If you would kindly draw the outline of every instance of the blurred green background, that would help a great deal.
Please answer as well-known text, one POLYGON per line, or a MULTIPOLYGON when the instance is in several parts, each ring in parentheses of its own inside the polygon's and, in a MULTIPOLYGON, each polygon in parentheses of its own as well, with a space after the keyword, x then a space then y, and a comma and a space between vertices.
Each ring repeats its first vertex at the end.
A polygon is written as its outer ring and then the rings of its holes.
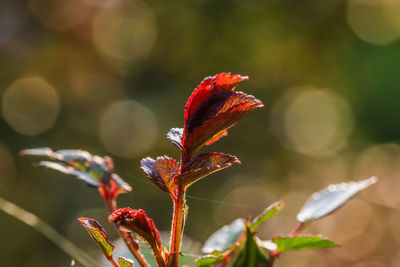
MULTIPOLYGON (((192 186, 188 192, 189 216, 185 232, 194 242, 204 242, 213 231, 240 216, 256 215, 273 201, 285 200, 286 210, 260 228, 260 236, 265 239, 291 231, 296 226, 295 215, 310 194, 332 183, 364 179, 374 175, 379 176, 379 183, 361 194, 335 214, 313 224, 305 233, 321 233, 342 244, 343 248, 283 254, 276 266, 400 267, 400 193, 400 87, 400 0, 267 0, 173 1, 99 0, 1 0, 0 5, 0 91, 1 95, 0 144, 0 195, 39 216, 88 253, 98 255, 97 248, 74 218, 81 216, 97 218, 115 239, 116 235, 106 220, 106 213, 98 193, 72 177, 33 166, 33 160, 16 156, 20 149, 47 146, 54 149, 77 148, 114 158, 117 173, 133 186, 133 194, 119 196, 119 205, 145 209, 160 230, 169 230, 172 204, 167 195, 149 182, 139 168, 140 159, 146 156, 168 155, 179 158, 179 151, 164 138, 170 127, 182 127, 185 101, 204 77, 221 72, 249 75, 250 79, 237 88, 253 95, 265 103, 265 108, 250 113, 219 142, 203 151, 220 151, 238 156, 242 164, 212 175, 192 186)), ((39 233, 0 211, 0 250, 2 266, 69 266, 72 259, 39 233)))

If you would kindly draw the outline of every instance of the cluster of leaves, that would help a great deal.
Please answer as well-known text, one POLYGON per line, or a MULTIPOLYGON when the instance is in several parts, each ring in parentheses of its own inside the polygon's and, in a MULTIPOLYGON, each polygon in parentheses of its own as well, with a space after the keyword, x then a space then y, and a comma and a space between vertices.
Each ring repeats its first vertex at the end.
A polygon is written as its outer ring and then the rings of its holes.
MULTIPOLYGON (((132 188, 114 172, 114 166, 112 158, 96 156, 81 150, 64 150, 54 151, 48 148, 27 149, 20 152, 23 155, 45 156, 50 160, 40 161, 39 165, 73 175, 90 186, 98 189, 110 213, 109 220, 114 225, 139 265, 147 267, 149 264, 140 252, 139 236, 149 245, 159 266, 179 267, 179 260, 183 230, 188 209, 186 205, 186 190, 199 179, 240 162, 237 157, 219 152, 208 152, 196 155, 197 151, 205 145, 209 146, 228 134, 227 130, 233 126, 247 113, 257 108, 263 107, 262 103, 254 97, 234 90, 237 84, 249 78, 228 73, 223 73, 205 78, 194 91, 186 103, 184 117, 184 128, 172 128, 167 134, 167 139, 180 149, 182 159, 176 160, 167 156, 161 156, 154 159, 148 157, 141 160, 141 168, 149 179, 159 188, 170 195, 174 205, 169 249, 163 247, 159 232, 152 219, 148 218, 144 211, 129 208, 117 209, 116 199, 119 194, 130 192, 132 188)), ((376 178, 371 178, 364 181, 332 185, 312 196, 297 215, 299 225, 289 236, 280 236, 264 241, 256 236, 256 229, 267 220, 278 213, 284 206, 282 202, 275 203, 265 209, 263 213, 252 220, 238 219, 213 234, 204 245, 203 252, 207 255, 196 260, 196 266, 272 266, 278 255, 283 252, 292 250, 337 247, 336 243, 320 236, 298 236, 300 232, 313 221, 331 213, 360 191, 375 183, 376 178)), ((119 256, 117 263, 113 257, 114 247, 108 239, 105 231, 96 220, 88 218, 78 218, 79 221, 99 247, 112 266, 132 266, 132 261, 119 256)))
POLYGON ((258 216, 252 220, 237 219, 230 224, 225 226, 213 234, 206 242, 202 249, 207 255, 197 260, 196 265, 200 267, 219 266, 272 266, 275 259, 280 253, 288 251, 338 247, 338 244, 319 235, 299 235, 304 229, 314 221, 324 217, 335 211, 360 191, 375 183, 377 178, 373 177, 357 182, 353 182, 331 185, 324 189, 312 195, 296 216, 299 223, 298 227, 286 236, 277 236, 270 240, 261 240, 256 235, 256 229, 267 220, 278 213, 284 206, 283 202, 277 202, 269 206, 258 216))

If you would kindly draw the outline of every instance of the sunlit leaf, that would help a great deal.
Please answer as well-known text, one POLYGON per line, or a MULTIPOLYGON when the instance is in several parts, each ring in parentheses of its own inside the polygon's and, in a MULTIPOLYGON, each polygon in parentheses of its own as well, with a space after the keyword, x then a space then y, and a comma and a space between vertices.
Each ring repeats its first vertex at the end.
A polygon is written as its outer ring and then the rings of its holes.
POLYGON ((280 212, 280 210, 284 207, 284 203, 281 201, 277 201, 279 202, 276 202, 267 207, 262 213, 252 220, 250 228, 251 230, 255 230, 258 227, 264 222, 273 216, 280 212))
POLYGON ((198 107, 200 105, 207 99, 212 95, 221 92, 233 90, 237 84, 249 78, 247 76, 235 75, 231 75, 231 73, 221 73, 211 77, 206 77, 194 91, 187 101, 185 109, 185 120, 188 120, 193 113, 198 107))
POLYGON ((163 191, 168 192, 168 188, 165 183, 158 171, 157 169, 156 162, 155 160, 149 157, 147 157, 141 160, 141 168, 149 179, 163 191))
POLYGON ((182 174, 176 177, 176 180, 180 181, 185 188, 200 179, 212 173, 223 169, 231 166, 234 164, 241 162, 234 156, 226 154, 214 152, 207 153, 201 154, 194 158, 182 168, 182 174))
POLYGON ((80 171, 78 171, 71 167, 63 163, 52 162, 48 161, 41 161, 40 163, 39 161, 39 166, 42 166, 56 170, 60 172, 72 175, 83 181, 88 185, 96 188, 100 185, 92 176, 87 173, 80 171))
POLYGON ((228 249, 234 245, 243 234, 245 231, 245 224, 243 219, 237 219, 228 225, 226 225, 211 235, 207 240, 202 248, 202 252, 207 254, 211 253, 215 251, 224 251, 228 249))
POLYGON ((99 247, 105 256, 108 258, 112 257, 113 251, 114 251, 114 247, 108 239, 107 234, 100 224, 95 220, 94 219, 86 218, 78 218, 78 220, 82 223, 80 224, 84 227, 91 237, 99 247))
POLYGON ((157 157, 156 162, 156 167, 158 171, 158 172, 171 193, 172 195, 174 192, 175 186, 174 182, 174 178, 178 173, 180 169, 180 163, 173 159, 166 156, 161 156, 163 157, 157 157))
POLYGON ((182 150, 182 143, 183 128, 172 128, 167 134, 167 138, 171 143, 175 145, 181 150, 182 150))
POLYGON ((371 178, 357 182, 352 182, 330 185, 326 188, 312 195, 305 204, 297 215, 297 220, 300 222, 307 222, 315 220, 323 217, 331 213, 340 207, 359 192, 367 188, 373 184, 376 183, 377 179, 376 177, 371 177, 371 178))
POLYGON ((277 246, 277 250, 280 252, 295 250, 320 249, 318 248, 330 248, 339 247, 340 245, 328 239, 324 239, 323 237, 319 236, 298 236, 294 237, 277 237, 272 240, 277 246))
POLYGON ((152 219, 147 216, 144 210, 140 209, 136 210, 129 208, 123 208, 115 211, 108 217, 109 221, 113 223, 117 224, 139 235, 148 242, 151 247, 155 245, 161 248, 161 239, 160 234, 155 225, 152 219))
POLYGON ((141 167, 144 172, 149 179, 163 191, 173 193, 175 187, 173 177, 179 172, 180 164, 175 160, 166 156, 162 156, 164 157, 159 157, 155 160, 149 157, 142 159, 141 163, 141 167))
POLYGON ((98 188, 103 197, 116 198, 119 194, 124 193, 131 192, 132 188, 120 177, 114 173, 114 162, 110 157, 106 156, 102 157, 90 154, 89 152, 83 150, 67 149, 59 150, 55 152, 48 148, 36 148, 32 149, 21 150, 20 155, 25 156, 23 155, 45 156, 55 161, 43 161, 39 162, 39 165, 72 175, 83 181, 88 185, 92 187, 98 188))
POLYGON ((215 135, 233 126, 247 113, 257 108, 263 107, 263 104, 252 96, 248 95, 244 93, 231 91, 232 92, 222 92, 212 96, 208 99, 196 110, 185 124, 184 133, 182 139, 182 145, 184 150, 191 154, 203 145, 213 139, 215 135))
POLYGON ((133 265, 133 261, 124 257, 119 257, 118 260, 119 266, 122 267, 132 267, 133 265))

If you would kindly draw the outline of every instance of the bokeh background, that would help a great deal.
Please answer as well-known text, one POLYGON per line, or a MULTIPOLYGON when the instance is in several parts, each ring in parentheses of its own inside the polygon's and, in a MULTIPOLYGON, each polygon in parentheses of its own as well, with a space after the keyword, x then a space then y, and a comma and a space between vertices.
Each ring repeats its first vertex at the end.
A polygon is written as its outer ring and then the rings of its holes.
MULTIPOLYGON (((169 230, 172 206, 168 196, 149 182, 139 169, 139 160, 146 156, 168 155, 178 158, 179 152, 164 138, 170 127, 182 127, 185 101, 204 77, 221 72, 231 72, 251 76, 238 89, 254 95, 265 103, 265 108, 250 113, 221 140, 202 151, 220 151, 238 156, 243 163, 208 177, 190 188, 188 194, 189 216, 185 232, 196 248, 215 230, 237 218, 257 214, 277 199, 286 201, 285 210, 260 228, 260 236, 265 239, 290 232, 296 225, 295 215, 310 194, 332 183, 364 179, 374 175, 379 176, 379 183, 361 194, 335 214, 314 223, 305 233, 321 233, 342 244, 343 248, 283 254, 276 266, 400 267, 400 145, 400 0, 267 0, 173 1, 105 0, 1 0, 0 5, 0 92, 1 96, 0 141, 0 195, 37 215, 93 256, 98 255, 97 248, 77 222, 75 217, 84 216, 97 218, 115 239, 115 233, 108 223, 102 201, 96 192, 72 177, 34 166, 32 159, 17 157, 18 151, 24 148, 48 146, 55 149, 78 148, 100 155, 111 155, 116 163, 116 172, 133 186, 133 194, 119 196, 119 205, 145 209, 161 230, 169 230)), ((69 266, 72 259, 39 233, 0 211, 0 250, 2 266, 69 266)))

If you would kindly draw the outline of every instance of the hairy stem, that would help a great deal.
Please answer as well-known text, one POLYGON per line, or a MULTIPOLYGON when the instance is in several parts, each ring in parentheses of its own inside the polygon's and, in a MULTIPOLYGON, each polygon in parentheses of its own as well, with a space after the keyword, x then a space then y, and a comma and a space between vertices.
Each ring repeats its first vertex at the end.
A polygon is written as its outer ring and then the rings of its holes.
MULTIPOLYGON (((143 267, 150 267, 149 263, 145 260, 144 256, 140 253, 138 249, 138 245, 131 233, 124 229, 118 225, 114 224, 118 232, 132 254, 135 257, 139 264, 143 267)), ((105 203, 110 213, 114 212, 117 208, 115 199, 107 198, 106 200, 105 198, 105 203)))
POLYGON ((187 190, 180 188, 178 190, 178 194, 174 200, 174 211, 172 224, 171 231, 170 248, 169 255, 170 253, 169 260, 169 267, 179 267, 179 260, 181 243, 181 239, 183 234, 184 220, 185 191, 187 190))

